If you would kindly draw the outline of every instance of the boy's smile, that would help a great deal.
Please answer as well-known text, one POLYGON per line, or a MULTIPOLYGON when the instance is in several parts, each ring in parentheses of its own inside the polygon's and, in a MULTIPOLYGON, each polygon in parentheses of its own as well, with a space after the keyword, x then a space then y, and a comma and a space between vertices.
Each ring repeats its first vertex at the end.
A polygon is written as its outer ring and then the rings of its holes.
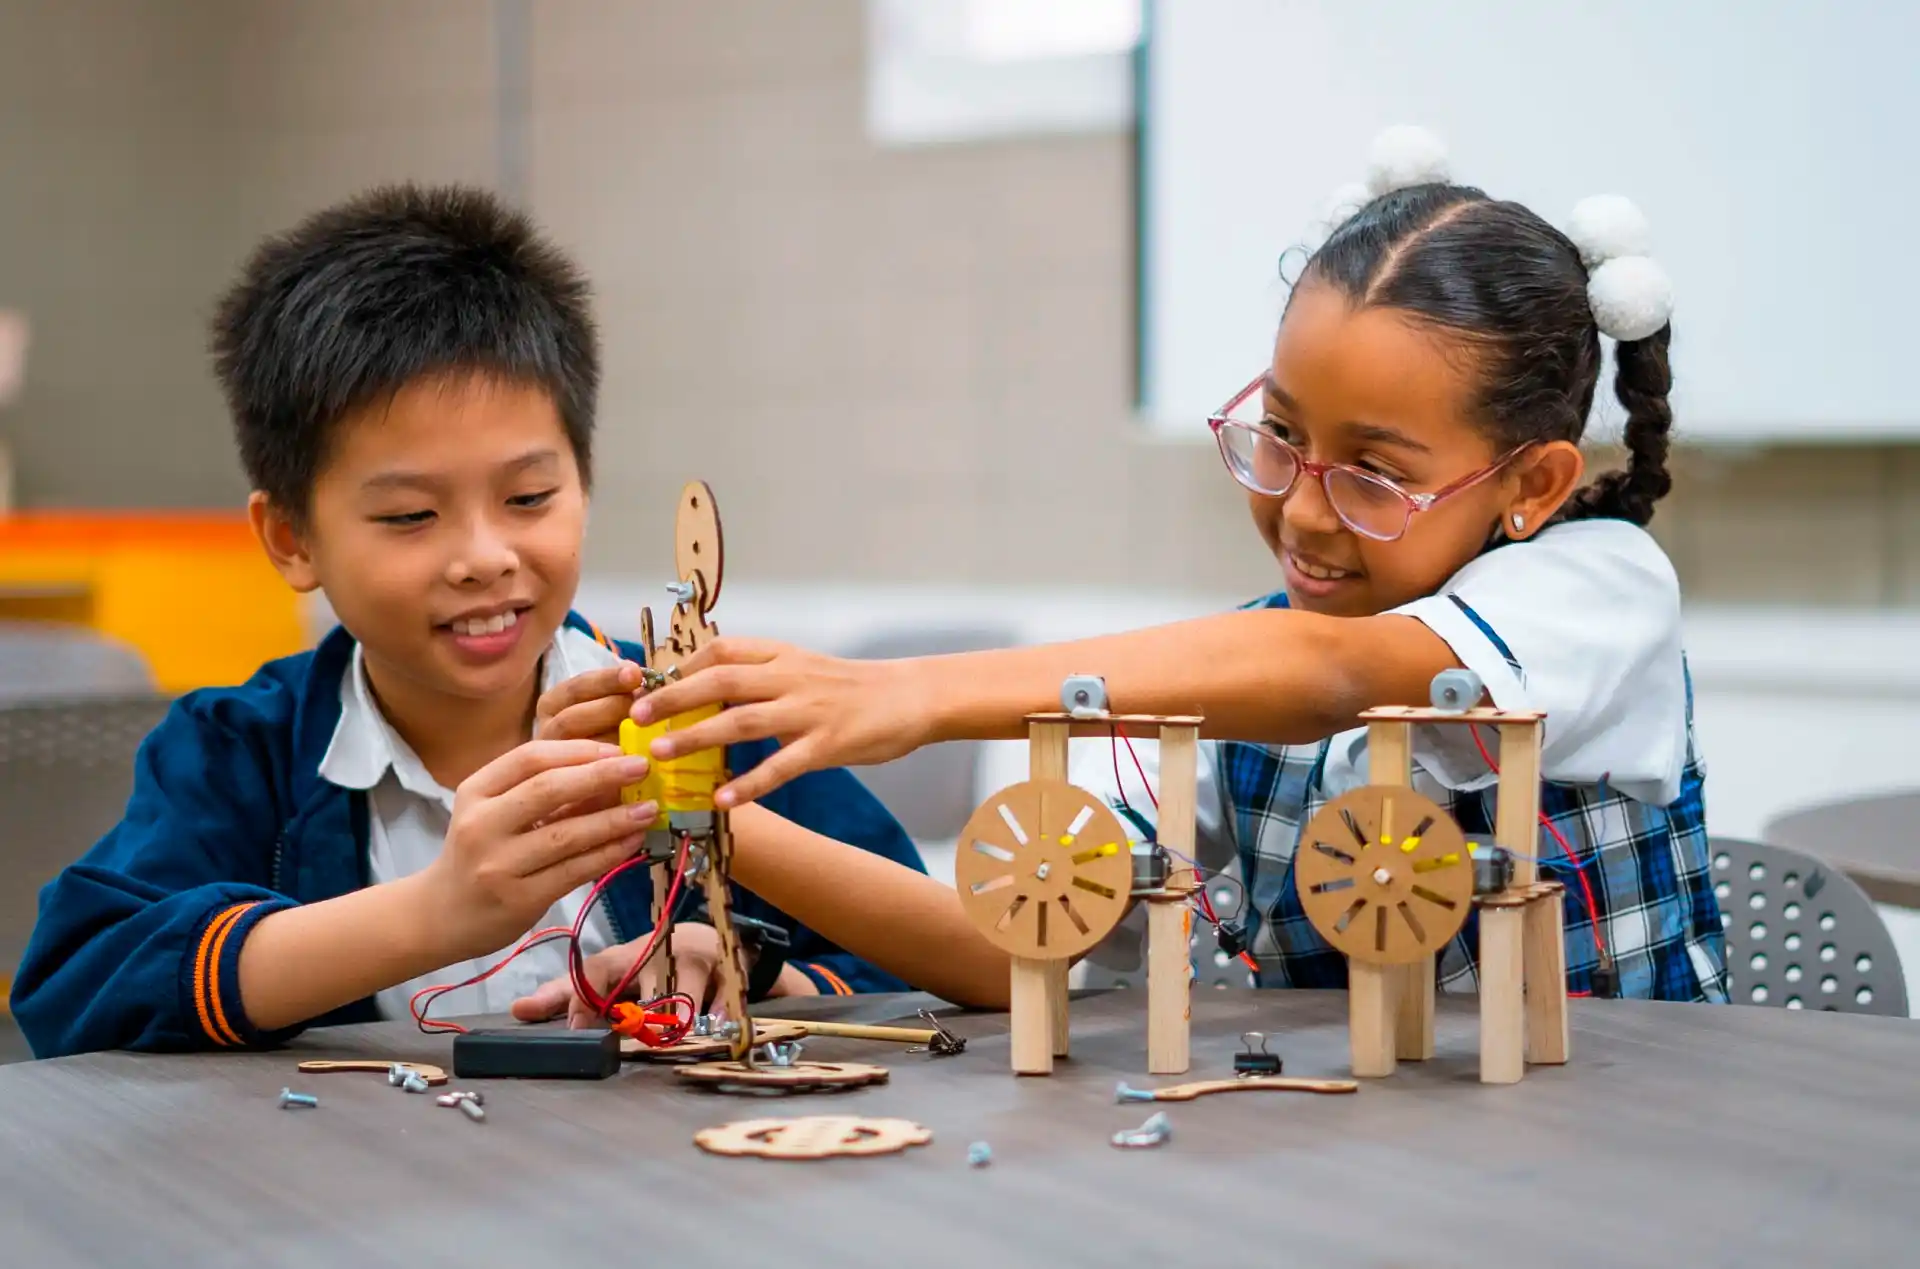
POLYGON ((391 397, 346 416, 334 430, 301 527, 256 508, 270 555, 297 590, 322 589, 339 620, 363 645, 369 679, 392 723, 406 737, 426 719, 464 718, 472 726, 475 707, 485 705, 488 724, 519 726, 530 714, 540 658, 564 620, 576 592, 586 501, 578 464, 552 398, 539 388, 472 375, 412 382, 391 397))

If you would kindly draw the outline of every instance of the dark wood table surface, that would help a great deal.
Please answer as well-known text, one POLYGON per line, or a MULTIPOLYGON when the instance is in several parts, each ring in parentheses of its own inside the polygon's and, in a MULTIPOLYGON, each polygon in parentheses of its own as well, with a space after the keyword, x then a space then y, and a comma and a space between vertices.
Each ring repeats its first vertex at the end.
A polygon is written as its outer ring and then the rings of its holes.
POLYGON ((1877 903, 1920 910, 1920 843, 1914 832, 1920 825, 1920 790, 1816 806, 1778 818, 1767 825, 1761 839, 1808 853, 1837 868, 1857 883, 1877 903))
MULTIPOLYGON (((311 1033, 286 1052, 176 1056, 100 1055, 0 1068, 0 1264, 26 1266, 688 1266, 1124 1266, 1885 1265, 1920 1261, 1920 1028, 1905 1020, 1754 1008, 1573 1001, 1574 1062, 1500 1089, 1477 1083, 1473 1001, 1441 999, 1438 1057, 1346 1096, 1234 1093, 1176 1105, 1115 1104, 1115 1083, 1170 1084, 1144 1076, 1144 999, 1124 990, 1075 1000, 1074 1057, 1047 1079, 1009 1075, 1004 1015, 951 1015, 967 1052, 938 1059, 871 1042, 813 1040, 807 1056, 880 1059, 893 1069, 890 1084, 850 1093, 772 1099, 732 1097, 682 1087, 665 1067, 634 1065, 607 1083, 488 1082, 486 1123, 388 1086, 382 1074, 298 1075, 299 1057, 370 1056, 449 1062, 448 1043, 394 1023, 311 1033), (907 1117, 933 1129, 933 1143, 898 1156, 799 1163, 709 1156, 691 1144, 694 1131, 737 1119, 823 1112, 907 1117), (1170 1115, 1173 1138, 1154 1150, 1117 1150, 1108 1138, 1158 1109, 1170 1115), (282 1111, 275 1102, 283 1085, 319 1094, 318 1110, 282 1111), (968 1168, 968 1144, 990 1143, 991 1165, 968 1168)), ((1204 991, 1195 995, 1192 1079, 1227 1074, 1242 1031, 1263 1029, 1292 1074, 1345 1074, 1345 996, 1313 992, 1204 991)), ((779 1012, 871 1021, 910 1016, 923 997, 784 1002, 779 1012)))

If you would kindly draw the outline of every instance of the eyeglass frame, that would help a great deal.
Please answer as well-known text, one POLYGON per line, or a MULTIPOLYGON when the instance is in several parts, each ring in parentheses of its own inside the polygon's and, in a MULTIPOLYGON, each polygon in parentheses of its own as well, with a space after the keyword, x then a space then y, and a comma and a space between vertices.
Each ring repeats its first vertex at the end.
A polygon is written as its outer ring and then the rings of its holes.
POLYGON ((1349 464, 1313 462, 1298 446, 1249 422, 1227 417, 1267 383, 1267 373, 1263 371, 1223 406, 1206 419, 1229 473, 1240 486, 1263 496, 1285 499, 1298 487, 1302 475, 1319 479, 1330 509, 1350 531, 1375 541, 1394 542, 1405 536, 1415 515, 1488 479, 1535 443, 1523 442, 1492 463, 1433 492, 1409 493, 1391 479, 1349 464), (1352 523, 1337 507, 1330 484, 1330 475, 1340 471, 1382 488, 1400 499, 1406 510, 1400 530, 1391 536, 1381 536, 1352 523), (1295 462, 1295 475, 1285 488, 1277 492, 1254 485, 1238 473, 1227 451, 1222 429, 1229 427, 1252 432, 1256 442, 1266 441, 1283 447, 1295 462))

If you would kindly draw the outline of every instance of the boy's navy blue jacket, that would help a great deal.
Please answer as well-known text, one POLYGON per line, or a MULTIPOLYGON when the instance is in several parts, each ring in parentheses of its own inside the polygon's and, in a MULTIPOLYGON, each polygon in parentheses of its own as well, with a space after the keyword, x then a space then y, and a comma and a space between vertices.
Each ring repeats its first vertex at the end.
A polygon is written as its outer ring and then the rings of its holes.
MULTIPOLYGON (((350 635, 336 628, 312 651, 268 663, 241 687, 199 690, 182 697, 139 749, 133 789, 122 822, 43 890, 35 929, 12 988, 12 1012, 39 1058, 108 1049, 165 1050, 277 1044, 308 1026, 371 1021, 378 1018, 373 998, 362 999, 302 1026, 264 1034, 250 1024, 237 986, 239 952, 252 926, 272 912, 339 896, 370 885, 367 796, 329 784, 317 774, 341 713, 340 689, 354 646, 350 635)), ((916 848, 896 821, 850 772, 834 769, 800 777, 761 801, 766 808, 816 832, 923 870, 916 848)), ((905 983, 844 951, 736 886, 733 899, 742 914, 778 924, 790 935, 790 958, 826 992, 905 990, 905 983)), ((635 867, 608 885, 604 900, 617 939, 630 940, 650 930, 651 884, 646 869, 635 867)), ((765 742, 730 747, 728 765, 735 773, 751 768, 775 748, 765 742)), ((639 663, 643 650, 620 643, 621 654, 639 663)), ((576 615, 568 623, 591 631, 576 615)))

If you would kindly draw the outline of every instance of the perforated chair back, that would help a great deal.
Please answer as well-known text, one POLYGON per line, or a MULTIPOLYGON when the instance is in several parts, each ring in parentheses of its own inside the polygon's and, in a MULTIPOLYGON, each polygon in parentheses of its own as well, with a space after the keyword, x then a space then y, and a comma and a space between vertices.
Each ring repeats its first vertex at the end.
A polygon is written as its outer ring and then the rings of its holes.
POLYGON ((1786 847, 1717 836, 1710 841, 1714 881, 1726 935, 1731 998, 1736 1003, 1905 1017, 1908 1013, 1907 989, 1897 950, 1872 901, 1852 880, 1818 859, 1786 847))

